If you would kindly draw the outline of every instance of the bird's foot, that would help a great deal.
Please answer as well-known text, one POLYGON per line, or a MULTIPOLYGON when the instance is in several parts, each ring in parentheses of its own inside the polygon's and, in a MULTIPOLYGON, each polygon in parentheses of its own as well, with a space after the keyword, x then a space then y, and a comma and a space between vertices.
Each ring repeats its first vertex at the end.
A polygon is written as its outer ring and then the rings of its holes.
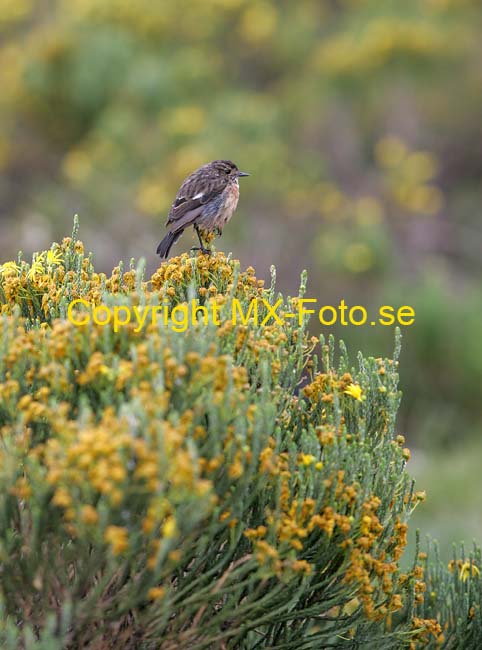
POLYGON ((202 254, 210 255, 212 251, 209 249, 202 247, 193 247, 189 250, 194 251, 201 251, 202 254))

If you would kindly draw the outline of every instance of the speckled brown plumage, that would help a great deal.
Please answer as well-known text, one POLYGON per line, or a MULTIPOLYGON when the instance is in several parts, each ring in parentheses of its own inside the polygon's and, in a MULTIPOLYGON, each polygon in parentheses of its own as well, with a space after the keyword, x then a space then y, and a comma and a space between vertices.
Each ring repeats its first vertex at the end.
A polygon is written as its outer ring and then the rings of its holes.
POLYGON ((225 225, 231 218, 237 206, 239 195, 239 177, 248 176, 246 172, 240 172, 236 164, 228 160, 216 160, 199 168, 184 180, 170 209, 166 225, 170 230, 156 249, 161 258, 167 258, 172 245, 178 240, 185 228, 192 225, 195 229, 199 239, 200 249, 203 253, 209 253, 208 249, 204 248, 199 231, 216 232, 220 235, 225 225))

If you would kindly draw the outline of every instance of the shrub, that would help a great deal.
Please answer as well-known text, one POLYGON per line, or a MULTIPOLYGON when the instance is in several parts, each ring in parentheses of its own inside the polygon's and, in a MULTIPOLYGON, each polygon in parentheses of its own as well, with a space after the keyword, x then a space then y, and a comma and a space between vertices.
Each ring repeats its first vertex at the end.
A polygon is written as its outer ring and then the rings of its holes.
POLYGON ((58 648, 255 649, 477 647, 481 640, 479 554, 451 563, 452 574, 437 560, 422 553, 409 571, 402 571, 400 560, 406 544, 409 515, 425 494, 416 491, 405 467, 410 454, 394 427, 400 397, 397 374, 399 337, 393 359, 358 358, 358 368, 352 368, 342 343, 335 359, 335 341, 309 338, 305 324, 287 318, 279 324, 260 303, 264 325, 251 318, 234 326, 231 317, 234 298, 246 313, 251 299, 283 302, 278 314, 291 312, 299 298, 284 298, 275 292, 274 270, 270 289, 224 254, 174 257, 145 282, 141 268, 115 269, 110 277, 96 273, 75 235, 35 256, 31 264, 19 259, 1 266, 0 293, 3 317, 0 357, 0 534, 2 611, 0 637, 3 648, 58 648), (218 304, 221 324, 192 322, 184 333, 152 322, 137 333, 134 321, 119 330, 93 323, 76 327, 67 317, 69 302, 78 299, 109 306, 183 305, 194 297, 200 305, 218 304))

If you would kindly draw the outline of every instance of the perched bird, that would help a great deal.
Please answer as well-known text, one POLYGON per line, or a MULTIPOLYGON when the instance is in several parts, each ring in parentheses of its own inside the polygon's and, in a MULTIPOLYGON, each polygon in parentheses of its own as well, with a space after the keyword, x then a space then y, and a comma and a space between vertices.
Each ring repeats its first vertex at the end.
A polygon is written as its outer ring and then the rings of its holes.
POLYGON ((170 209, 166 225, 169 231, 159 245, 156 252, 163 258, 167 258, 172 245, 179 239, 185 229, 192 225, 197 233, 200 245, 191 250, 199 250, 203 253, 211 252, 204 247, 200 232, 214 232, 220 236, 224 226, 231 218, 237 206, 239 195, 239 177, 249 176, 248 173, 239 171, 235 163, 228 160, 215 160, 199 168, 184 180, 170 209))

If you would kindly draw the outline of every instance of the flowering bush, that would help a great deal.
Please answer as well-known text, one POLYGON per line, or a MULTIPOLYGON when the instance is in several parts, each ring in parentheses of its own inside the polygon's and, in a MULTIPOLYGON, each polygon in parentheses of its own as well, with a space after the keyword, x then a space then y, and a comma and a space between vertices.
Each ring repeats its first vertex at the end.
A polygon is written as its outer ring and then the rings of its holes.
MULTIPOLYGON (((124 271, 120 265, 109 277, 96 273, 75 234, 25 263, 21 257, 0 267, 0 295, 3 315, 0 354, 0 461, 1 645, 6 648, 71 648, 242 649, 479 647, 481 640, 479 554, 454 559, 449 571, 438 559, 421 552, 410 570, 403 571, 399 562, 406 544, 409 515, 425 493, 416 492, 405 467, 410 455, 394 426, 400 395, 397 387, 398 341, 394 359, 360 358, 353 369, 342 344, 336 359, 334 342, 308 338, 304 323, 233 324, 229 317, 234 297, 245 306, 255 297, 275 302, 274 272, 270 289, 224 254, 176 257, 165 263, 146 282, 141 266, 124 271), (221 324, 197 322, 182 334, 158 323, 136 333, 134 322, 119 331, 93 323, 76 327, 66 316, 69 302, 78 298, 109 305, 179 304, 195 297, 203 305, 215 300, 221 312, 221 324)), ((284 311, 291 310, 296 298, 283 298, 284 311)))

